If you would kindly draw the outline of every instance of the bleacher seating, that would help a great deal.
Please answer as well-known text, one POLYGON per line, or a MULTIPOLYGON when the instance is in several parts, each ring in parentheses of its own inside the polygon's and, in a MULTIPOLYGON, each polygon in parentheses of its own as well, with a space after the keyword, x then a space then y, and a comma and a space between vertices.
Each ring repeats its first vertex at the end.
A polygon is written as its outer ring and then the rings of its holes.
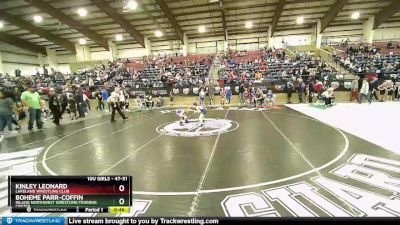
POLYGON ((323 79, 326 77, 330 80, 337 80, 338 78, 342 78, 339 73, 316 57, 306 56, 303 54, 291 59, 286 56, 281 49, 274 52, 265 52, 263 53, 258 50, 259 54, 249 55, 240 58, 242 59, 238 61, 236 56, 226 61, 225 66, 220 72, 220 79, 229 84, 235 84, 243 82, 248 83, 254 82, 259 83, 282 84, 294 78, 302 77, 304 81, 309 79, 309 77, 323 79), (254 55, 258 55, 258 57, 254 59, 254 55))
POLYGON ((140 70, 145 68, 146 65, 145 64, 142 59, 132 58, 134 59, 129 59, 129 61, 124 64, 129 68, 135 68, 136 70, 140 70))
POLYGON ((378 76, 379 78, 386 79, 400 76, 400 49, 397 48, 398 42, 393 41, 393 48, 387 48, 387 42, 376 42, 372 45, 367 44, 351 45, 348 47, 342 46, 337 46, 341 53, 335 56, 335 61, 345 67, 349 72, 353 73, 362 77, 369 75, 378 76), (360 49, 359 46, 368 46, 368 48, 360 49), (379 51, 370 51, 375 48, 379 51))
POLYGON ((169 84, 175 86, 183 86, 198 83, 199 79, 204 80, 208 75, 209 70, 215 55, 199 54, 198 55, 178 56, 173 56, 169 55, 160 57, 148 57, 134 65, 132 62, 124 64, 129 68, 136 72, 134 76, 124 78, 124 84, 129 86, 138 88, 151 86, 156 87, 165 87, 169 84))

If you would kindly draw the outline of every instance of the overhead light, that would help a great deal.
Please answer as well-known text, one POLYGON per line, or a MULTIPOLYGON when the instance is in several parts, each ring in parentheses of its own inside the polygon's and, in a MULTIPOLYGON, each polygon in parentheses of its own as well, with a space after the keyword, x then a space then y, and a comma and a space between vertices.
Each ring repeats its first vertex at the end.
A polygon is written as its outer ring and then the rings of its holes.
POLYGON ((0 23, 0 29, 4 27, 4 24, 1 20, 0 23))
POLYGON ((156 32, 155 30, 155 35, 156 37, 160 37, 164 35, 163 34, 161 31, 157 30, 156 32))
POLYGON ((127 2, 126 7, 127 9, 132 10, 136 9, 138 5, 136 2, 137 1, 131 0, 127 2))
POLYGON ((245 25, 245 26, 247 29, 251 29, 253 26, 253 22, 251 21, 247 21, 245 25))
POLYGON ((87 43, 86 39, 83 38, 79 39, 80 46, 81 45, 86 45, 87 43))
POLYGON ((360 17, 360 13, 358 12, 354 12, 351 14, 351 18, 354 19, 358 19, 360 17))
POLYGON ((39 15, 35 15, 33 18, 34 22, 37 23, 41 23, 43 21, 43 17, 39 15))
POLYGON ((116 34, 115 38, 117 42, 118 41, 122 41, 123 40, 123 36, 120 34, 116 34))
POLYGON ((304 22, 304 17, 303 16, 299 16, 299 18, 298 16, 296 20, 297 24, 303 24, 304 22))
POLYGON ((200 27, 199 25, 199 31, 200 33, 204 33, 206 30, 205 26, 201 25, 200 27))
POLYGON ((78 13, 80 17, 85 17, 88 13, 88 11, 84 8, 80 8, 77 10, 77 14, 78 13))

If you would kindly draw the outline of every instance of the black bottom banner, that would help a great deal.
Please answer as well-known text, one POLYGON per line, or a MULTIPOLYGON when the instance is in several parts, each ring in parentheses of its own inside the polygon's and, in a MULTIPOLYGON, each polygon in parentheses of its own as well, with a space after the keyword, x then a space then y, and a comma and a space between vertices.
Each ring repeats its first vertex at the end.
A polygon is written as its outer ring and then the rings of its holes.
POLYGON ((205 218, 199 217, 195 218, 179 217, 146 217, 142 218, 130 217, 119 217, 108 218, 102 217, 96 218, 70 217, 66 219, 66 224, 70 225, 83 224, 113 224, 120 225, 124 224, 141 225, 164 225, 173 224, 180 225, 186 224, 201 225, 216 224, 220 225, 227 224, 261 224, 265 225, 266 223, 283 224, 318 224, 322 223, 327 224, 342 223, 355 225, 353 223, 370 223, 385 222, 385 225, 393 223, 394 224, 399 224, 400 219, 394 218, 205 218))

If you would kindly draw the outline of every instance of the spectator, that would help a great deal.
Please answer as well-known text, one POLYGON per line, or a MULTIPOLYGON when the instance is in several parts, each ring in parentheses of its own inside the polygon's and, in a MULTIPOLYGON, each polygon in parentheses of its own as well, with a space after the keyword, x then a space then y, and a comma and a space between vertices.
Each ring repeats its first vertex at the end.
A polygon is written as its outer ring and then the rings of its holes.
POLYGON ((393 42, 392 41, 388 41, 387 46, 388 49, 394 49, 393 42))
POLYGON ((321 96, 325 103, 325 106, 331 106, 332 104, 333 94, 333 90, 335 89, 331 88, 329 88, 321 94, 321 96))
POLYGON ((53 123, 58 126, 60 124, 61 112, 61 106, 60 104, 58 95, 56 94, 54 90, 51 90, 51 92, 49 98, 49 108, 53 115, 53 123))
POLYGON ((210 82, 207 89, 210 100, 210 106, 212 107, 214 105, 215 101, 215 89, 214 85, 212 81, 210 81, 210 82))
POLYGON ((372 101, 374 97, 376 99, 374 100, 379 100, 379 99, 376 93, 377 90, 379 85, 379 81, 378 78, 374 77, 369 83, 369 92, 370 98, 372 101))
POLYGON ((101 92, 96 92, 96 95, 95 95, 98 102, 97 110, 103 110, 105 108, 101 92))
POLYGON ((322 92, 324 87, 323 83, 319 80, 317 79, 314 85, 314 90, 317 95, 318 93, 318 96, 320 96, 322 92))
POLYGON ((260 105, 260 107, 263 107, 264 105, 264 95, 261 89, 262 88, 258 88, 256 94, 256 101, 259 101, 260 105))
POLYGON ((173 90, 171 90, 169 95, 170 97, 170 106, 173 106, 174 97, 173 94, 173 90))
POLYGON ((89 90, 84 90, 83 93, 83 99, 85 110, 86 112, 91 110, 90 101, 90 94, 89 90))
POLYGON ((256 80, 260 80, 262 77, 262 73, 259 71, 258 70, 255 74, 255 78, 256 80))
POLYGON ((161 95, 159 96, 158 97, 156 105, 158 107, 162 107, 163 105, 163 101, 164 103, 162 96, 161 95))
POLYGON ((30 86, 27 91, 23 92, 21 96, 21 100, 22 102, 28 109, 29 114, 28 131, 32 131, 34 123, 36 122, 36 126, 38 130, 43 128, 43 123, 41 120, 42 107, 41 98, 39 94, 36 90, 36 86, 30 86))
POLYGON ((387 94, 387 101, 393 101, 393 95, 394 93, 396 88, 393 82, 390 80, 386 86, 387 94))
POLYGON ((154 102, 152 98, 152 95, 149 93, 147 93, 145 97, 145 104, 147 109, 150 109, 154 107, 154 102))
POLYGON ((275 96, 272 91, 273 90, 268 90, 267 94, 266 95, 265 102, 266 100, 266 104, 268 107, 270 103, 272 103, 272 107, 276 106, 275 105, 275 96))
POLYGON ((15 105, 14 101, 10 98, 6 97, 4 91, 0 91, 0 142, 2 142, 4 138, 4 130, 6 126, 10 132, 14 132, 12 130, 12 120, 13 110, 15 110, 15 105))
POLYGON ((60 119, 63 119, 62 115, 64 114, 67 109, 68 114, 70 114, 68 106, 68 98, 66 93, 62 92, 59 96, 59 101, 61 105, 61 113, 60 111, 61 116, 60 119))
POLYGON ((121 110, 124 111, 126 110, 126 99, 125 94, 123 90, 120 90, 119 93, 119 105, 121 110))
POLYGON ((247 104, 251 105, 252 103, 251 92, 251 88, 249 87, 245 89, 245 98, 246 104, 247 104))
POLYGON ((255 108, 256 106, 257 100, 256 96, 257 92, 256 88, 254 86, 252 87, 251 87, 250 91, 250 95, 251 103, 255 108))
POLYGON ((240 84, 239 89, 239 101, 240 105, 244 104, 245 103, 245 99, 244 97, 245 91, 244 84, 240 84))
POLYGON ((105 89, 103 89, 101 93, 102 97, 103 104, 104 106, 107 105, 107 107, 105 107, 109 110, 108 111, 110 110, 110 106, 108 104, 107 99, 109 98, 109 94, 107 90, 105 89))
POLYGON ((42 110, 42 115, 44 115, 44 121, 47 121, 50 116, 50 111, 47 106, 46 101, 47 100, 42 99, 41 98, 40 103, 42 106, 41 112, 42 110))
POLYGON ((223 108, 225 105, 225 100, 226 92, 224 87, 222 87, 220 91, 220 95, 221 101, 220 103, 223 108))
POLYGON ((382 84, 378 86, 379 94, 379 102, 383 102, 384 100, 384 96, 386 92, 386 82, 383 82, 382 84))
POLYGON ((297 88, 299 103, 303 103, 303 96, 305 89, 305 85, 302 78, 298 78, 298 83, 297 88))
POLYGON ((308 103, 313 103, 313 98, 315 94, 314 85, 312 81, 309 81, 307 87, 306 96, 307 94, 308 103))
POLYGON ((18 130, 21 129, 23 124, 24 124, 26 117, 26 113, 24 108, 21 102, 17 102, 16 107, 17 122, 17 128, 18 130))
POLYGON ((360 99, 359 98, 359 76, 355 76, 355 79, 352 81, 351 86, 351 91, 350 102, 354 102, 352 101, 360 99))
POLYGON ((79 118, 84 118, 85 116, 84 105, 85 103, 83 95, 84 95, 81 88, 78 88, 78 89, 75 94, 75 98, 77 106, 77 110, 79 115, 79 118))
POLYGON ((86 112, 90 111, 90 104, 89 97, 83 92, 82 96, 83 98, 83 102, 82 106, 83 104, 83 109, 84 113, 88 113, 86 112))
POLYGON ((287 94, 287 102, 288 104, 292 103, 291 100, 292 93, 294 89, 294 87, 292 81, 288 81, 285 86, 285 90, 287 94))
POLYGON ((201 107, 202 106, 206 105, 205 104, 205 96, 206 94, 204 88, 200 88, 199 97, 201 107))
POLYGON ((71 120, 75 120, 77 117, 77 107, 76 98, 74 94, 72 94, 68 96, 68 109, 70 116, 71 120))
POLYGON ((229 87, 226 92, 226 96, 227 104, 229 105, 231 103, 232 93, 231 89, 229 87))
POLYGON ((137 110, 142 111, 144 109, 145 105, 145 104, 142 100, 140 96, 137 96, 136 99, 137 110))
POLYGON ((367 78, 364 78, 362 84, 362 86, 360 90, 360 98, 359 103, 362 103, 364 98, 367 98, 368 102, 371 104, 372 101, 369 94, 368 95, 369 89, 369 84, 367 78))

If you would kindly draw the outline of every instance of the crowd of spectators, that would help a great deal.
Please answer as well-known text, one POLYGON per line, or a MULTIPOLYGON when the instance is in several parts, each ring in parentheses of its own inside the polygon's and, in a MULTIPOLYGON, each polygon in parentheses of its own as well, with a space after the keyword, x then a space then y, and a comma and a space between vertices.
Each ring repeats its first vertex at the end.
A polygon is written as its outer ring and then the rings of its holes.
POLYGON ((0 74, 0 115, 2 110, 8 108, 12 108, 12 115, 8 115, 10 110, 6 109, 7 117, 0 116, 0 140, 6 126, 11 128, 10 118, 19 129, 24 118, 29 114, 29 122, 28 131, 32 131, 34 122, 36 121, 36 129, 42 129, 42 119, 52 118, 54 124, 58 125, 65 114, 73 120, 83 118, 91 109, 89 101, 90 97, 97 100, 96 110, 111 111, 114 116, 115 110, 122 112, 129 109, 128 98, 133 97, 139 97, 138 102, 143 102, 144 108, 150 108, 154 106, 163 106, 163 101, 160 95, 154 103, 151 87, 164 87, 201 86, 207 79, 209 69, 214 59, 213 55, 182 56, 163 55, 165 56, 145 57, 142 60, 143 67, 132 67, 132 60, 127 59, 83 69, 71 74, 64 74, 43 68, 43 73, 38 72, 30 76, 22 76, 20 70, 16 70, 14 76, 7 74, 0 74), (148 88, 143 96, 136 96, 133 90, 139 88, 148 88), (13 104, 9 104, 9 100, 4 101, 11 98, 13 104), (28 103, 32 98, 34 102, 28 103))
POLYGON ((352 81, 351 90, 351 96, 350 101, 356 100, 361 103, 365 98, 370 103, 374 101, 388 101, 397 100, 399 92, 398 83, 400 79, 400 53, 393 50, 395 47, 393 42, 367 44, 365 43, 351 44, 347 41, 336 48, 340 51, 340 55, 335 51, 333 55, 334 59, 352 74, 356 75, 356 78, 352 81))
POLYGON ((214 55, 191 55, 184 57, 174 57, 170 55, 167 55, 163 57, 154 57, 151 61, 147 60, 147 67, 143 70, 143 74, 150 82, 156 80, 157 86, 164 85, 162 86, 168 85, 172 87, 198 86, 203 83, 205 83, 208 77, 209 70, 211 65, 214 60, 214 55))
POLYGON ((350 102, 357 101, 361 104, 365 98, 370 104, 374 101, 380 101, 378 102, 398 100, 400 95, 399 91, 400 91, 398 86, 393 79, 381 80, 376 77, 369 78, 365 77, 361 79, 357 75, 351 84, 351 89, 350 102))
POLYGON ((283 84, 295 78, 301 78, 306 81, 310 79, 317 79, 329 81, 344 78, 335 69, 324 62, 320 58, 301 52, 294 57, 289 59, 283 50, 278 50, 268 49, 260 54, 259 58, 253 60, 247 59, 240 61, 230 58, 225 59, 220 71, 220 79, 224 81, 225 84, 234 84, 243 83, 248 84, 253 83, 276 84, 283 84))
POLYGON ((302 52, 297 52, 293 58, 288 57, 283 49, 264 48, 259 51, 230 51, 229 55, 223 59, 223 62, 219 71, 219 86, 237 87, 239 95, 240 103, 255 107, 263 107, 267 105, 267 102, 274 104, 274 100, 277 92, 282 92, 286 93, 288 103, 292 103, 293 100, 292 95, 296 93, 299 103, 307 102, 311 103, 320 100, 325 100, 326 105, 332 104, 333 95, 333 91, 340 86, 344 84, 344 76, 331 66, 326 63, 316 56, 302 52))
POLYGON ((389 52, 383 53, 384 51, 380 47, 375 44, 366 44, 362 43, 360 44, 350 44, 344 47, 341 47, 341 51, 339 55, 336 51, 333 55, 336 62, 340 64, 350 72, 355 74, 361 77, 367 77, 376 76, 380 79, 387 79, 391 77, 398 76, 400 75, 400 54, 389 52))
MULTIPOLYGON (((57 126, 65 111, 69 114, 71 119, 76 119, 84 116, 90 109, 89 98, 97 100, 96 110, 114 110, 107 101, 118 86, 119 108, 126 111, 129 107, 127 100, 131 97, 137 97, 138 106, 148 108, 163 105, 163 99, 159 96, 155 96, 156 104, 153 98, 151 89, 159 87, 168 88, 172 103, 173 95, 172 90, 182 87, 193 87, 199 95, 212 95, 211 101, 214 101, 214 92, 222 97, 221 105, 229 104, 233 91, 230 87, 236 87, 239 94, 241 104, 248 104, 252 106, 265 106, 267 102, 274 104, 275 92, 287 92, 287 102, 292 103, 292 93, 297 93, 299 102, 312 102, 332 94, 334 89, 339 86, 339 81, 343 81, 343 75, 314 55, 299 52, 293 57, 288 57, 283 49, 264 48, 257 51, 238 51, 230 50, 228 54, 221 59, 221 64, 217 88, 209 80, 208 76, 210 67, 215 59, 215 55, 192 55, 186 56, 170 55, 148 56, 141 59, 127 59, 87 68, 71 74, 64 74, 44 69, 42 74, 38 72, 31 76, 21 76, 21 71, 17 70, 14 76, 0 74, 0 84, 4 98, 11 97, 19 108, 19 112, 23 112, 27 105, 22 96, 27 91, 38 94, 41 98, 40 108, 45 118, 51 114, 54 122, 57 126), (142 96, 137 96, 133 90, 142 88, 147 91, 142 96)), ((374 71, 377 78, 400 73, 399 55, 381 55, 379 48, 373 45, 347 45, 346 53, 335 57, 352 71, 360 71, 367 74, 368 82, 373 81, 368 76, 369 71, 374 71)), ((374 97, 382 101, 383 97, 377 97, 375 93, 385 94, 391 94, 399 92, 395 85, 396 80, 392 78, 391 82, 378 80, 367 88, 370 94, 362 95, 361 90, 365 91, 360 81, 357 86, 357 100, 361 101, 363 97, 368 99, 374 97)), ((29 127, 32 131, 32 120, 29 127)), ((30 111, 29 116, 35 117, 30 111)))
POLYGON ((0 84, 2 88, 9 92, 13 92, 18 95, 30 85, 35 85, 38 92, 45 95, 48 94, 50 89, 54 89, 59 92, 64 91, 68 92, 75 87, 79 87, 91 92, 90 98, 95 97, 94 92, 105 89, 111 91, 112 87, 119 86, 123 87, 130 94, 130 90, 137 88, 166 87, 169 85, 174 87, 189 86, 196 86, 205 82, 208 76, 209 69, 215 56, 208 55, 180 57, 174 57, 170 55, 162 56, 143 57, 144 64, 143 68, 135 68, 130 66, 132 61, 128 60, 120 60, 103 65, 95 66, 91 68, 86 68, 71 74, 64 74, 57 72, 50 73, 44 68, 45 73, 39 73, 29 76, 22 76, 16 72, 15 76, 0 74, 0 84))

